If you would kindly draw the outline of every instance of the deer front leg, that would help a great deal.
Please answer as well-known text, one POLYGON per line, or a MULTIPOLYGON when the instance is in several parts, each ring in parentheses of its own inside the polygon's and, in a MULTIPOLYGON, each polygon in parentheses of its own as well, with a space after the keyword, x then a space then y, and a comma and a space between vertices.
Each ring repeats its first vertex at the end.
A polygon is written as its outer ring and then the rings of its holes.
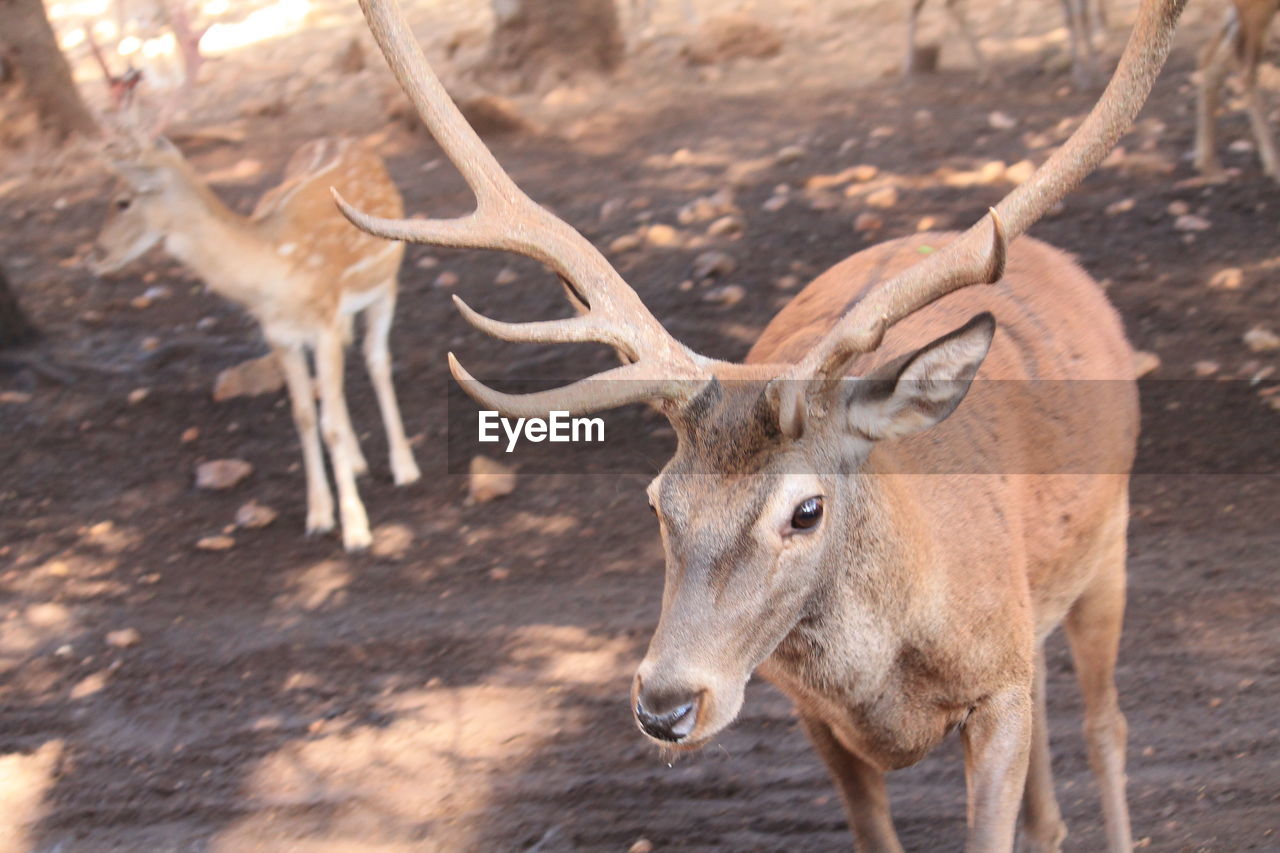
POLYGON ((339 329, 331 328, 320 333, 316 349, 316 365, 321 401, 321 431, 328 449, 337 486, 344 547, 349 551, 361 550, 373 543, 366 512, 358 493, 351 449, 354 438, 350 435, 351 427, 346 411, 343 386, 343 338, 339 329))
POLYGON ((1005 853, 1012 851, 1019 806, 1027 774, 1033 719, 1030 685, 1010 688, 987 697, 971 712, 964 725, 965 766, 968 795, 967 831, 966 853, 1005 853))
POLYGON ((801 714, 801 720, 805 730, 839 788, 851 830, 855 837, 859 853, 904 853, 894 830, 883 773, 846 749, 836 738, 828 725, 817 718, 801 714))
POLYGON ((292 413, 302 447, 307 495, 307 510, 306 529, 308 534, 329 532, 334 526, 334 505, 326 475, 317 422, 314 391, 305 353, 300 346, 284 346, 274 345, 273 349, 286 381, 291 400, 292 413))

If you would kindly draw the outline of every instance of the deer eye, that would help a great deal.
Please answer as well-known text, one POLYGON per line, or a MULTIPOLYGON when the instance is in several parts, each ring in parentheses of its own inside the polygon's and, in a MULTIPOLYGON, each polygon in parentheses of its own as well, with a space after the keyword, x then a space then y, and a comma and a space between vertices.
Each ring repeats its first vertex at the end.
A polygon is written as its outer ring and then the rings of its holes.
POLYGON ((131 199, 127 198, 121 198, 116 200, 115 205, 116 208, 123 211, 129 208, 131 204, 131 199))
POLYGON ((794 511, 791 521, 791 526, 793 530, 805 531, 813 529, 820 523, 823 513, 823 497, 815 496, 807 499, 799 504, 794 511))

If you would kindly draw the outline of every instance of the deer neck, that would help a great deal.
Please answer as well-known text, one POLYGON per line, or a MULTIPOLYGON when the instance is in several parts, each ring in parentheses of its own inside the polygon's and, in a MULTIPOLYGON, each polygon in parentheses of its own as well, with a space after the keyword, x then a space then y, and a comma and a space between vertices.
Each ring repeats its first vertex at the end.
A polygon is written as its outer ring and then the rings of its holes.
POLYGON ((256 223, 233 212, 207 187, 192 178, 183 188, 178 227, 169 230, 165 238, 165 250, 191 269, 215 292, 252 309, 289 276, 288 267, 275 250, 274 244, 256 223))

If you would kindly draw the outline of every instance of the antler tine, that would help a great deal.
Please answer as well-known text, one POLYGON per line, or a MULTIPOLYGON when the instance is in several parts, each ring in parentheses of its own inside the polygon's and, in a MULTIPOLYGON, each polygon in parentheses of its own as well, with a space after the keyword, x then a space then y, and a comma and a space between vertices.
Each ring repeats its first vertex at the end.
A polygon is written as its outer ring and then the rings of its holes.
POLYGON ((554 411, 566 411, 582 415, 634 403, 655 400, 679 401, 688 397, 692 383, 655 373, 645 365, 638 363, 621 366, 553 390, 521 394, 510 394, 497 391, 478 381, 462 366, 453 353, 448 353, 450 373, 467 394, 483 407, 501 412, 510 417, 543 417, 554 411))
MULTIPOLYGON (((587 312, 577 319, 528 324, 509 324, 485 318, 458 302, 465 318, 483 331, 511 340, 544 342, 591 341, 613 345, 637 363, 650 362, 646 370, 663 372, 680 380, 708 376, 706 362, 671 337, 606 259, 584 236, 524 194, 504 171, 447 94, 419 46, 395 0, 359 0, 373 35, 403 89, 413 102, 425 124, 476 195, 477 207, 473 213, 450 220, 397 220, 371 216, 352 207, 334 192, 335 199, 342 213, 358 228, 385 238, 459 248, 487 248, 519 253, 544 263, 571 284, 575 307, 587 312)), ((665 393, 676 393, 670 382, 659 384, 665 393)), ((510 395, 504 395, 505 404, 513 405, 510 395)))
POLYGON ((1169 52, 1173 32, 1186 0, 1146 0, 1140 6, 1135 24, 1114 76, 1081 126, 1034 174, 990 211, 991 232, 982 220, 939 251, 877 287, 838 322, 795 369, 794 376, 839 378, 852 356, 874 350, 890 326, 950 292, 973 284, 997 281, 1003 269, 1004 246, 1036 222, 1105 158, 1141 109, 1169 52))

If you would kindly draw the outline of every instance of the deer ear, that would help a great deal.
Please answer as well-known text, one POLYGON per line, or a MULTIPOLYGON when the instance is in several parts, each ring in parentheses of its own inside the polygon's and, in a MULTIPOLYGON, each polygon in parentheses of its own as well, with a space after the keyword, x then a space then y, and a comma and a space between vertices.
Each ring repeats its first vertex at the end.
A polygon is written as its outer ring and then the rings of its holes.
POLYGON ((913 353, 889 363, 865 379, 853 382, 846 406, 848 428, 871 440, 899 438, 925 430, 944 420, 959 406, 988 351, 995 331, 995 318, 989 313, 981 313, 958 329, 930 343, 913 353))

